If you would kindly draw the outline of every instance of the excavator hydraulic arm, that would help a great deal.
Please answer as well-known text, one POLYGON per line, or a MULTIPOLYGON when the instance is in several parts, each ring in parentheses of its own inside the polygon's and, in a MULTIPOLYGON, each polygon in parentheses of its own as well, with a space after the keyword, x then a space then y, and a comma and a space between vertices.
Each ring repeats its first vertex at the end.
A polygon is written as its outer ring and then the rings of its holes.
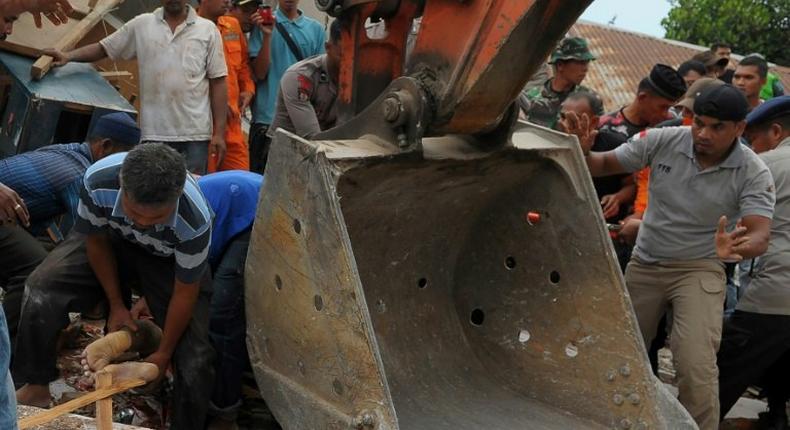
POLYGON ((270 154, 246 266, 246 307, 248 346, 257 382, 271 410, 285 429, 469 430, 552 429, 693 429, 697 426, 653 375, 585 163, 575 138, 517 121, 513 100, 531 75, 590 2, 549 0, 316 0, 317 5, 342 22, 342 57, 338 96, 340 125, 322 133, 312 142, 278 129, 270 154), (383 25, 385 30, 370 38, 365 24, 383 25))

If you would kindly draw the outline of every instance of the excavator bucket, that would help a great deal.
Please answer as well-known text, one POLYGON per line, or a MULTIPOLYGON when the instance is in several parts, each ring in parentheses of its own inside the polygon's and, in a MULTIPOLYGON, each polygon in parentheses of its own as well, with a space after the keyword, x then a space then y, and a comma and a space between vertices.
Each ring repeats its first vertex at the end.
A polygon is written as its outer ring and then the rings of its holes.
POLYGON ((423 139, 421 149, 405 153, 372 137, 349 141, 307 141, 279 129, 273 146, 250 245, 246 275, 246 305, 248 345, 257 382, 271 410, 285 429, 473 430, 552 429, 696 429, 689 415, 652 375, 632 309, 586 166, 575 138, 522 123, 506 144, 494 148, 477 146, 471 138, 449 136, 423 139))

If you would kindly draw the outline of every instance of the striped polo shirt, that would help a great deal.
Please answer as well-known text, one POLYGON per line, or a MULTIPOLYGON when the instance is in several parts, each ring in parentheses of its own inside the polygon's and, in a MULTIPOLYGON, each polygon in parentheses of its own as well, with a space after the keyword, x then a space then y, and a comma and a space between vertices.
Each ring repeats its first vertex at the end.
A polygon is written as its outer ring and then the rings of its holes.
POLYGON ((121 193, 119 175, 123 161, 127 153, 119 153, 107 157, 94 164, 86 171, 78 208, 78 217, 75 227, 76 231, 87 234, 111 230, 155 255, 167 257, 174 256, 176 266, 175 275, 178 280, 184 283, 194 283, 199 281, 206 267, 211 235, 212 212, 195 180, 188 174, 182 194, 170 219, 164 224, 140 229, 126 216, 121 203, 121 193))

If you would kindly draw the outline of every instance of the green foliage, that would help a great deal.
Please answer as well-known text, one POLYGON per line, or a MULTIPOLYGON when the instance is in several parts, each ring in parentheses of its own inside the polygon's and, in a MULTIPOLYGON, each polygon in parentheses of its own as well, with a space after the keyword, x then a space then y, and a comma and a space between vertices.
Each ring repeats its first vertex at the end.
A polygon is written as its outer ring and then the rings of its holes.
POLYGON ((666 31, 666 38, 683 41, 704 46, 709 46, 716 41, 723 41, 732 45, 734 52, 744 55, 755 52, 763 54, 769 61, 790 67, 790 0, 669 0, 672 6, 668 16, 660 22, 666 31))

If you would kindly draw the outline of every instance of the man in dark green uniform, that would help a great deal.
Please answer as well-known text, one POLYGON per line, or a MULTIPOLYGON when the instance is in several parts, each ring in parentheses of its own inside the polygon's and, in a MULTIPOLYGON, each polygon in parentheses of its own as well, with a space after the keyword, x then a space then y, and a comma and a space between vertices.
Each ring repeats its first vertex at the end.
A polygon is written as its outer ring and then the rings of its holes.
MULTIPOLYGON (((563 40, 551 56, 549 63, 553 66, 553 77, 546 80, 544 84, 524 91, 519 98, 519 104, 528 121, 545 127, 554 128, 558 122, 561 105, 568 95, 574 92, 581 91, 593 92, 580 84, 587 75, 589 62, 596 58, 589 50, 586 39, 575 37, 568 37, 563 40)), ((603 115, 602 110, 595 115, 603 115)))

